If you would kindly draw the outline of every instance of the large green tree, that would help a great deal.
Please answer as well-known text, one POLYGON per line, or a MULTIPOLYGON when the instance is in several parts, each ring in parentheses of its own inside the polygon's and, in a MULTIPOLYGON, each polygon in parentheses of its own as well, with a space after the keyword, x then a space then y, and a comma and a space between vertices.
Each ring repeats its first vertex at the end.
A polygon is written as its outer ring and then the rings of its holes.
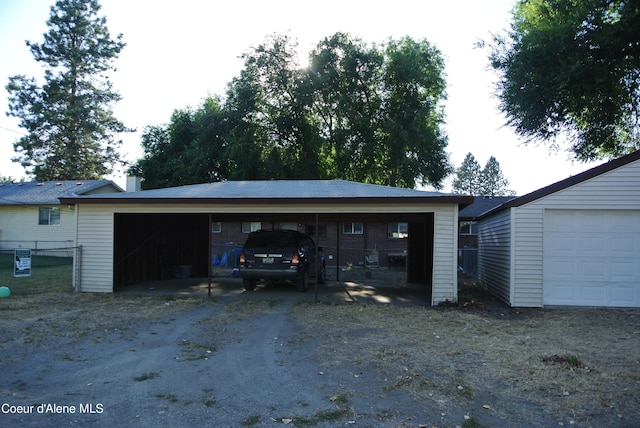
POLYGON ((236 132, 229 143, 232 162, 236 164, 235 176, 241 175, 245 178, 277 179, 282 178, 321 178, 318 159, 320 141, 309 111, 308 82, 305 81, 305 73, 298 63, 297 43, 288 36, 272 35, 263 43, 243 54, 244 68, 239 77, 232 81, 227 92, 227 110, 230 127, 236 132), (259 166, 251 171, 256 164, 243 159, 249 153, 256 155, 259 166), (247 144, 253 144, 257 147, 246 149, 247 144), (243 150, 238 150, 237 145, 241 146, 243 150))
POLYGON ((218 98, 208 96, 197 109, 186 108, 174 111, 169 124, 148 126, 143 132, 141 143, 144 153, 143 157, 129 169, 130 173, 144 178, 143 185, 144 189, 162 188, 206 182, 220 181, 229 178, 229 167, 226 150, 226 118, 218 98))
POLYGON ((382 184, 413 188, 417 182, 441 188, 443 179, 452 171, 446 153, 447 139, 442 127, 444 123, 444 113, 441 101, 446 98, 446 83, 444 79, 444 61, 439 51, 425 40, 419 41, 406 37, 398 41, 391 40, 386 44, 383 74, 383 86, 380 92, 382 125, 378 131, 381 136, 377 149, 380 154, 376 159, 384 170, 382 184))
POLYGON ((557 137, 561 135, 569 140, 576 159, 584 161, 593 159, 614 157, 640 148, 640 3, 636 0, 575 0, 567 1, 545 0, 519 0, 514 7, 511 27, 507 34, 494 37, 490 54, 491 65, 500 75, 497 91, 501 110, 507 115, 507 123, 529 141, 546 141, 557 147, 557 137))
POLYGON ((6 88, 9 93, 9 115, 20 119, 20 125, 28 133, 13 144, 18 155, 14 160, 19 161, 35 180, 98 179, 109 173, 120 161, 116 137, 118 133, 129 131, 113 114, 112 107, 120 99, 120 95, 114 91, 108 75, 114 68, 114 61, 125 45, 122 41, 122 35, 112 38, 106 25, 106 18, 98 15, 100 8, 98 0, 58 0, 51 10, 47 25, 49 29, 42 43, 26 42, 35 60, 41 63, 44 69, 44 78, 41 86, 36 78, 20 75, 11 77, 6 88))
POLYGON ((135 168, 145 179, 145 188, 198 181, 233 179, 341 179, 412 188, 419 184, 429 184, 439 189, 451 169, 445 149, 448 140, 442 129, 444 115, 441 102, 445 97, 444 65, 440 52, 425 41, 415 41, 409 38, 391 40, 380 46, 371 46, 342 32, 321 41, 310 54, 308 67, 299 66, 296 42, 287 36, 275 35, 243 54, 244 66, 239 75, 230 82, 216 121, 189 113, 190 129, 201 127, 203 119, 214 138, 201 138, 198 131, 184 139, 172 131, 182 120, 183 111, 173 117, 169 126, 147 128, 143 137, 145 156, 135 168), (216 162, 179 161, 190 154, 201 154, 216 162), (166 174, 165 179, 157 181, 146 178, 166 174), (182 171, 177 164, 184 164, 189 171, 182 171), (167 145, 165 155, 158 145, 167 145))
POLYGON ((382 53, 374 47, 370 47, 360 40, 354 39, 343 33, 337 33, 322 40, 310 54, 310 65, 306 70, 311 87, 312 97, 312 113, 318 128, 318 132, 323 140, 321 163, 325 172, 328 177, 364 182, 375 182, 382 178, 380 163, 376 161, 376 148, 385 151, 375 133, 380 125, 379 111, 381 103, 379 91, 381 84, 381 71, 384 58, 382 53))
POLYGON ((236 143, 258 145, 261 159, 257 170, 263 178, 323 178, 342 179, 413 188, 417 184, 428 184, 440 188, 444 177, 452 171, 445 151, 447 139, 442 129, 444 115, 441 103, 445 98, 444 63, 440 52, 426 41, 417 42, 409 38, 391 40, 380 46, 371 46, 344 33, 337 33, 322 40, 310 54, 308 68, 299 68, 295 43, 286 36, 274 36, 244 55, 245 67, 239 78, 234 80, 228 92, 228 113, 234 130, 252 131, 242 137, 252 137, 255 141, 237 140, 229 143, 230 151, 236 143), (233 106, 242 106, 241 115, 233 111, 233 106))

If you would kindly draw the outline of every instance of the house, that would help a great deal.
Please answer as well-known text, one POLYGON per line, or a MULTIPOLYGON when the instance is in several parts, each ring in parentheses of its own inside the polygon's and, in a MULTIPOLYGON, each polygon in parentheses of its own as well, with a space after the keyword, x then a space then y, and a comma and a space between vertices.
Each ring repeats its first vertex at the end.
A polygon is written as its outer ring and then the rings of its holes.
POLYGON ((231 258, 237 256, 249 233, 258 230, 270 229, 295 230, 312 236, 317 245, 323 248, 326 255, 333 264, 344 268, 357 267, 398 269, 406 267, 408 223, 395 221, 382 222, 376 221, 363 222, 357 221, 339 223, 322 221, 317 224, 313 222, 281 221, 260 221, 260 216, 256 216, 253 221, 241 222, 212 222, 212 258, 214 266, 237 266, 237 260, 231 258))
POLYGON ((458 265, 459 272, 469 278, 477 278, 478 270, 478 237, 477 218, 510 200, 515 198, 515 196, 474 196, 472 204, 461 209, 459 213, 458 265))
POLYGON ((59 198, 106 193, 116 193, 124 191, 110 180, 84 180, 82 181, 33 182, 0 182, 0 249, 25 248, 43 250, 65 247, 71 247, 75 246, 76 222, 76 213, 73 205, 64 205, 60 203, 59 198))
POLYGON ((215 249, 229 241, 225 231, 227 226, 243 230, 289 228, 312 232, 336 266, 349 262, 360 263, 380 262, 381 251, 345 256, 345 252, 357 247, 363 250, 377 250, 368 243, 362 243, 366 229, 384 231, 385 237, 401 238, 405 235, 407 282, 424 284, 432 303, 457 300, 457 239, 458 209, 472 202, 472 197, 359 183, 341 180, 275 180, 271 181, 230 181, 115 194, 76 195, 61 198, 61 204, 74 206, 77 214, 77 243, 82 246, 82 262, 74 282, 76 290, 94 292, 112 292, 137 282, 161 280, 176 266, 189 266, 192 276, 206 277, 215 257, 215 249))
POLYGON ((607 307, 640 307, 640 150, 505 203, 480 217, 478 222, 479 256, 479 282, 499 297, 513 307, 540 307, 553 305, 607 307))
POLYGON ((506 202, 516 197, 514 196, 474 196, 472 204, 467 206, 460 210, 459 215, 459 248, 477 248, 478 244, 477 219, 482 215, 492 210, 506 202))

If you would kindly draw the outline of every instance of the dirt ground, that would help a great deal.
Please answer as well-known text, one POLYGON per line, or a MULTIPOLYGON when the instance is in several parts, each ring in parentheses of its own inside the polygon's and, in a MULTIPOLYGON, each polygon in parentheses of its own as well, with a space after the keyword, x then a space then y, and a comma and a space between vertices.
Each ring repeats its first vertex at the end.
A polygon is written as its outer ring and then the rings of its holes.
POLYGON ((176 288, 165 283, 148 284, 125 293, 103 294, 74 293, 63 285, 35 290, 12 288, 12 297, 0 300, 0 426, 127 426, 190 427, 194 426, 443 427, 637 427, 640 423, 640 311, 616 309, 510 309, 473 286, 461 288, 459 304, 429 308, 424 290, 401 285, 378 275, 371 280, 352 273, 320 287, 316 298, 314 289, 301 294, 285 284, 261 285, 255 292, 243 292, 238 278, 217 279, 210 299, 202 282, 176 288))

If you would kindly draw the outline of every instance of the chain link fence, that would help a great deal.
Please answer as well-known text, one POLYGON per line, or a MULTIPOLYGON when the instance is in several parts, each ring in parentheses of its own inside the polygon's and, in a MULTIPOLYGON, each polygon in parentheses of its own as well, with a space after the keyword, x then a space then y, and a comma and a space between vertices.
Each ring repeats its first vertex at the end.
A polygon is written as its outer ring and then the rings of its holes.
MULTIPOLYGON (((369 270, 377 271, 406 272, 407 254, 406 250, 391 249, 371 249, 355 248, 347 246, 338 248, 334 246, 322 246, 327 270, 327 276, 329 280, 346 280, 354 274, 358 276, 369 270)), ((239 256, 243 246, 233 242, 223 244, 213 242, 211 248, 211 263, 214 276, 232 276, 239 265, 239 256)), ((185 277, 189 275, 189 266, 173 267, 181 272, 174 271, 174 277, 184 274, 185 277)))
POLYGON ((458 270, 460 274, 470 279, 477 279, 478 275, 478 248, 473 248, 468 247, 464 248, 460 248, 458 251, 458 270))
POLYGON ((59 287, 72 287, 80 265, 80 247, 74 246, 72 241, 0 241, 0 285, 22 289, 30 287, 45 287, 49 285, 59 287))

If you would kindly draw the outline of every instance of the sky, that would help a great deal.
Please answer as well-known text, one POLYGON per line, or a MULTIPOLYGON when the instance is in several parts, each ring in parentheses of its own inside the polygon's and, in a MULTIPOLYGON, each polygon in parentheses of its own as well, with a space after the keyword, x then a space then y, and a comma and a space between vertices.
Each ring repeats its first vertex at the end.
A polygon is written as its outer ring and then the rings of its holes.
MULTIPOLYGON (((565 146, 554 152, 545 145, 525 145, 505 123, 505 119, 498 109, 498 100, 493 94, 496 75, 488 66, 487 51, 475 48, 477 40, 489 41, 492 35, 508 28, 513 0, 399 0, 384 3, 356 0, 326 0, 322 2, 305 2, 293 0, 238 0, 227 2, 195 0, 101 0, 101 15, 105 16, 112 38, 121 33, 126 46, 114 63, 117 69, 112 78, 114 88, 123 98, 114 107, 115 116, 137 132, 122 135, 121 153, 126 161, 134 162, 143 155, 139 139, 145 126, 167 124, 174 110, 197 106, 209 95, 224 95, 228 84, 244 67, 239 56, 274 34, 287 34, 298 41, 301 57, 323 39, 340 30, 371 44, 408 36, 416 40, 427 40, 438 48, 444 56, 448 98, 444 103, 446 118, 445 130, 449 141, 447 149, 452 164, 458 169, 468 153, 472 153, 482 168, 491 156, 496 158, 510 184, 509 188, 522 195, 594 167, 603 162, 585 163, 573 161, 565 146)), ((0 0, 0 176, 27 177, 21 164, 10 161, 16 155, 12 145, 24 131, 16 118, 7 117, 8 97, 5 87, 10 76, 22 74, 40 79, 43 75, 43 67, 33 59, 24 41, 41 43, 48 28, 45 24, 55 0, 0 0)), ((123 187, 126 180, 122 170, 109 177, 123 187)), ((451 192, 452 175, 444 184, 442 191, 451 192)))

